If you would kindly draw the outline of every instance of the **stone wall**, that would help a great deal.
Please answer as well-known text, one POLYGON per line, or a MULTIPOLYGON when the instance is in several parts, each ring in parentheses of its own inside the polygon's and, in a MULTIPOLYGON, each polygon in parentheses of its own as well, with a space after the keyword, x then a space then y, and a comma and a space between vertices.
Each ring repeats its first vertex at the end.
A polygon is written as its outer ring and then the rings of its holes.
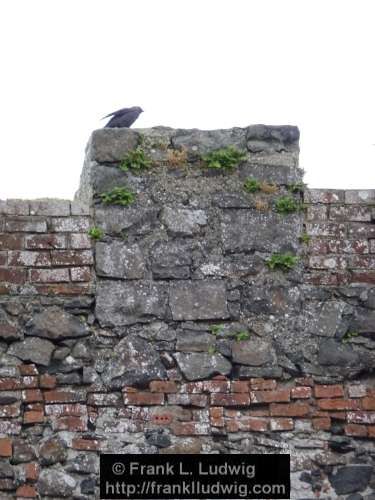
POLYGON ((374 449, 375 435, 375 213, 375 190, 321 190, 304 188, 298 162, 298 130, 294 127, 253 127, 214 131, 155 129, 102 129, 94 132, 88 145, 80 189, 74 202, 50 200, 0 202, 0 459, 0 498, 98 498, 98 453, 291 453, 293 498, 375 499, 374 449), (230 170, 209 168, 202 158, 209 152, 232 145, 246 156, 230 170), (129 207, 104 203, 100 195, 124 185, 135 197, 129 207), (138 154, 152 162, 147 170, 120 169, 121 161, 137 148, 138 154), (96 242, 88 237, 89 227, 102 230, 96 242))

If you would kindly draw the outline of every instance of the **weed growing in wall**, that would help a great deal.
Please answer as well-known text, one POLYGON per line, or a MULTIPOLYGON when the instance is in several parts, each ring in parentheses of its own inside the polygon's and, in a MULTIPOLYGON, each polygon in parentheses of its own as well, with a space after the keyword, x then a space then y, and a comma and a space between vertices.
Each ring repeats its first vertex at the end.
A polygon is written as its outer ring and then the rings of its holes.
POLYGON ((305 184, 301 182, 302 183, 293 183, 286 186, 288 191, 295 194, 303 192, 305 187, 305 184))
POLYGON ((135 195, 129 190, 125 187, 116 187, 111 190, 107 192, 100 194, 101 199, 104 204, 112 204, 116 205, 127 206, 132 203, 135 199, 135 195))
POLYGON ((342 339, 342 342, 345 343, 349 342, 352 338, 357 337, 359 334, 357 332, 353 332, 349 331, 347 332, 346 332, 342 339))
POLYGON ((277 192, 278 191, 278 187, 274 184, 272 184, 265 182, 261 182, 260 186, 260 190, 265 193, 268 194, 273 194, 277 192))
POLYGON ((175 149, 169 149, 167 153, 167 161, 168 165, 174 167, 178 167, 183 165, 187 163, 187 153, 186 149, 177 150, 175 149))
POLYGON ((261 187, 261 183, 255 179, 253 178, 247 178, 245 181, 243 186, 246 192, 253 193, 260 191, 261 187))
POLYGON ((228 146, 228 147, 216 150, 211 152, 201 157, 206 167, 216 169, 230 170, 239 165, 238 164, 246 159, 246 153, 237 149, 233 146, 228 146))
POLYGON ((104 234, 103 230, 100 228, 95 226, 89 229, 88 234, 93 240, 99 240, 103 238, 104 234))
POLYGON ((279 269, 283 271, 288 271, 292 269, 297 263, 299 259, 298 256, 294 255, 289 252, 284 253, 274 253, 266 262, 267 266, 272 270, 279 269))
POLYGON ((307 244, 309 243, 311 239, 310 235, 305 232, 303 233, 299 236, 300 243, 301 242, 305 244, 307 244))
POLYGON ((292 196, 282 196, 276 200, 275 207, 276 211, 281 214, 287 214, 299 211, 301 208, 301 204, 295 200, 292 196))
POLYGON ((135 149, 131 151, 124 157, 119 166, 120 169, 124 171, 132 170, 136 171, 140 171, 148 169, 151 165, 152 161, 146 154, 141 145, 138 145, 135 149))

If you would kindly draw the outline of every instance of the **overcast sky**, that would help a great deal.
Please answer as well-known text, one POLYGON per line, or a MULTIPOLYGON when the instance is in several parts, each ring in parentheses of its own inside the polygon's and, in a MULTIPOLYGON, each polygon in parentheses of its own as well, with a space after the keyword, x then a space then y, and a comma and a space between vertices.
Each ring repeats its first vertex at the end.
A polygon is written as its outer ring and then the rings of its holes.
POLYGON ((223 128, 261 123, 297 125, 301 131, 300 165, 306 170, 305 180, 310 187, 375 188, 375 64, 375 1, 369 0, 113 0, 2 0, 0 6, 0 57, 1 163, 0 198, 72 197, 78 186, 85 146, 92 130, 103 126, 102 116, 118 108, 137 105, 146 110, 137 122, 138 127, 161 125, 185 128, 223 128))

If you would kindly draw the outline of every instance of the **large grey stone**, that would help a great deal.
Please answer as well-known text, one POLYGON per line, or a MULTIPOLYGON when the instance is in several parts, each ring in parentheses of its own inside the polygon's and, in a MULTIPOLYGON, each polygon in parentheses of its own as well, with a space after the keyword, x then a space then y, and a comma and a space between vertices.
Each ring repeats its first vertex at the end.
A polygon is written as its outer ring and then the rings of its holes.
POLYGON ((120 235, 124 233, 130 231, 136 234, 147 234, 158 222, 157 218, 159 213, 159 209, 153 208, 147 209, 139 207, 138 208, 111 206, 105 207, 100 205, 95 212, 95 222, 106 234, 120 235))
POLYGON ((202 210, 181 209, 166 207, 162 210, 161 219, 162 223, 166 225, 167 229, 172 235, 181 236, 191 236, 200 232, 201 227, 207 224, 207 214, 202 210))
POLYGON ((265 284, 261 285, 246 285, 243 289, 243 302, 242 306, 244 314, 281 314, 289 312, 295 312, 300 309, 302 300, 300 288, 294 286, 288 287, 284 285, 270 285, 265 284))
POLYGON ((208 378, 216 374, 229 375, 232 367, 230 362, 225 357, 220 354, 196 353, 176 353, 174 356, 180 369, 185 377, 189 380, 196 380, 208 378))
POLYGON ((125 385, 129 385, 146 386, 151 380, 167 378, 167 373, 161 361, 158 353, 149 342, 139 337, 128 335, 117 344, 114 349, 113 357, 109 359, 102 373, 102 378, 103 382, 112 388, 120 388, 125 385))
POLYGON ((130 245, 122 241, 113 241, 109 243, 103 242, 98 242, 96 245, 96 271, 99 276, 104 276, 127 279, 140 279, 144 277, 146 268, 144 259, 141 250, 137 244, 130 245))
POLYGON ((62 463, 66 461, 67 457, 67 451, 65 443, 59 438, 49 437, 51 438, 44 439, 39 445, 38 453, 39 457, 39 460, 42 465, 52 465, 59 462, 62 463))
POLYGON ((108 280, 104 281, 99 281, 97 286, 96 307, 95 312, 98 320, 102 326, 119 326, 130 325, 136 323, 147 323, 156 318, 163 319, 166 314, 167 292, 167 286, 165 283, 146 281, 127 282, 111 281, 108 280))
POLYGON ((342 336, 346 331, 349 321, 342 317, 346 306, 344 301, 330 301, 323 304, 323 305, 318 315, 313 318, 311 328, 311 333, 320 336, 327 337, 342 336))
POLYGON ((172 146, 179 148, 184 148, 190 155, 199 156, 217 149, 221 149, 229 146, 233 146, 241 150, 246 150, 246 129, 240 128, 232 128, 230 129, 206 130, 191 129, 177 130, 175 135, 172 139, 172 146))
POLYGON ((319 364, 326 366, 330 366, 334 365, 345 368, 358 366, 359 362, 359 355, 348 345, 343 344, 333 339, 323 340, 320 344, 318 358, 319 364))
POLYGON ((62 471, 53 469, 43 469, 40 474, 38 479, 37 488, 40 495, 44 495, 54 497, 72 498, 74 490, 77 484, 75 479, 70 475, 62 471))
POLYGON ((204 332, 197 332, 185 330, 177 336, 176 351, 191 352, 195 352, 208 351, 211 346, 212 348, 215 344, 215 340, 214 336, 204 332))
POLYGON ((338 495, 342 495, 357 492, 362 492, 367 486, 373 472, 373 467, 370 465, 352 465, 339 468, 337 472, 329 476, 329 480, 332 486, 338 495))
POLYGON ((229 317, 227 306, 226 286, 224 281, 216 280, 197 280, 192 282, 178 281, 170 285, 170 296, 169 303, 174 321, 188 320, 217 319, 224 319, 229 317))
POLYGON ((351 331, 358 333, 375 333, 375 310, 370 310, 365 308, 361 308, 357 307, 355 312, 355 316, 350 325, 351 331))
POLYGON ((249 210, 237 210, 225 210, 222 217, 221 228, 221 232, 224 251, 229 253, 261 251, 264 252, 282 252, 289 251, 296 252, 299 247, 299 243, 298 238, 302 231, 302 217, 298 215, 294 214, 286 216, 273 213, 262 213, 249 210))
POLYGON ((266 364, 270 365, 271 363, 273 366, 276 362, 276 353, 272 346, 268 341, 253 336, 248 340, 244 341, 234 342, 232 348, 232 362, 252 366, 261 366, 266 364))
POLYGON ((87 147, 89 158, 98 162, 117 162, 122 160, 127 153, 135 148, 138 144, 140 137, 139 133, 129 128, 104 128, 93 131, 87 147))
POLYGON ((261 124, 247 126, 246 134, 246 138, 248 142, 248 147, 254 142, 264 144, 264 150, 269 150, 282 152, 287 148, 294 146, 298 149, 298 143, 300 135, 298 127, 289 125, 273 126, 269 126, 261 124))
POLYGON ((50 365, 51 355, 55 348, 54 344, 48 340, 35 337, 28 337, 22 341, 13 343, 9 348, 7 352, 8 355, 12 355, 16 357, 25 361, 30 361, 34 363, 46 366, 50 365))
POLYGON ((58 341, 70 338, 77 338, 89 335, 89 331, 86 325, 77 317, 56 306, 53 306, 34 316, 28 324, 26 334, 28 335, 40 337, 52 340, 53 341, 58 341))
POLYGON ((189 245, 179 242, 175 242, 157 242, 152 248, 150 253, 151 259, 152 270, 154 278, 165 279, 165 278, 186 279, 190 277, 190 267, 192 263, 191 250, 189 245))

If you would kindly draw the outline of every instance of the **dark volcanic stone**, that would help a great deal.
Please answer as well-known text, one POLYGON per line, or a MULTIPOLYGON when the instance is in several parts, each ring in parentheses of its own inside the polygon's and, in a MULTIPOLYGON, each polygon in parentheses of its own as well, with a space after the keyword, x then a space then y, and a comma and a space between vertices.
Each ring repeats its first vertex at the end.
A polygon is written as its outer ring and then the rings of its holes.
POLYGON ((370 480, 373 471, 373 467, 369 465, 353 465, 339 468, 337 472, 329 477, 330 483, 338 495, 360 492, 366 488, 370 480))

